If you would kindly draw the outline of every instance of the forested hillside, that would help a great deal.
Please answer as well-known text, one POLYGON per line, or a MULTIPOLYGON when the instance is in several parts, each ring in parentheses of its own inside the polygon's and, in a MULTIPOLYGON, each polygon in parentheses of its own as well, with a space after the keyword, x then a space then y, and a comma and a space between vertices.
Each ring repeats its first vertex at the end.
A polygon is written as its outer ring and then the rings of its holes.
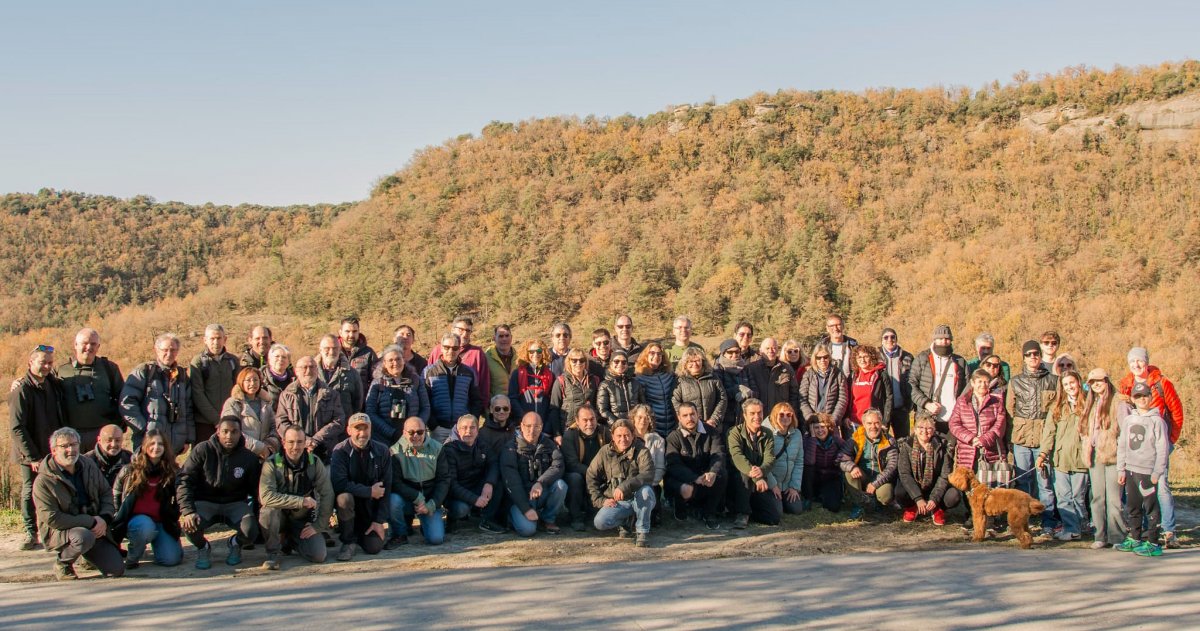
POLYGON ((36 194, 10 194, 0 197, 0 314, 0 332, 17 332, 32 328, 63 325, 131 305, 149 304, 166 297, 183 297, 206 285, 246 272, 244 262, 278 252, 287 240, 329 223, 345 206, 322 205, 273 208, 252 205, 226 206, 192 206, 174 202, 158 203, 147 197, 124 199, 42 189, 36 194))

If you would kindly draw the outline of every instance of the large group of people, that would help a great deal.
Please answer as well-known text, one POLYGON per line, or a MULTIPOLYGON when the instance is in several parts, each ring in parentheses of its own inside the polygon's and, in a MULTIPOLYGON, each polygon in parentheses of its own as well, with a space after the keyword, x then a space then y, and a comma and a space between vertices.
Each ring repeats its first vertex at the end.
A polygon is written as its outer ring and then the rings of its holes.
POLYGON ((945 526, 948 510, 967 503, 947 479, 954 467, 968 467, 990 484, 1016 484, 1047 506, 1036 529, 1066 542, 1091 534, 1094 546, 1154 556, 1177 543, 1168 462, 1183 423, 1183 408, 1173 385, 1139 346, 1128 351, 1126 374, 1115 381, 1102 366, 1082 374, 1053 331, 1025 343, 1012 366, 997 355, 993 335, 980 333, 970 360, 956 353, 950 326, 937 325, 926 349, 905 351, 894 328, 883 328, 877 346, 846 336, 844 319, 834 314, 811 346, 767 336, 756 344, 753 324, 740 321, 713 355, 692 339, 692 322, 682 315, 673 321, 673 339, 638 342, 630 315, 619 315, 610 330, 594 329, 587 348, 572 344, 573 331, 565 321, 552 325, 548 344, 539 336, 516 342, 511 325, 495 325, 488 349, 475 344, 474 319, 458 316, 425 357, 414 351, 415 329, 404 324, 377 354, 352 316, 319 340, 315 355, 295 354, 262 325, 252 328, 240 355, 228 351, 226 330, 216 323, 205 328, 203 350, 186 366, 179 362, 180 339, 168 332, 154 339, 154 356, 123 377, 117 364, 100 355, 101 337, 93 328, 78 331, 70 358, 57 365, 54 347, 37 345, 10 394, 12 449, 21 470, 25 551, 43 547, 55 554, 55 576, 70 579, 81 556, 107 576, 120 576, 147 560, 167 566, 183 562, 182 536, 194 546, 196 569, 212 567, 211 527, 223 524, 233 531, 221 542, 225 564, 238 565, 246 548, 265 544, 267 569, 279 569, 284 554, 320 564, 333 546, 339 562, 405 545, 417 530, 426 545, 438 545, 467 519, 489 534, 558 534, 561 528, 611 530, 643 547, 665 515, 713 530, 780 524, 785 516, 821 507, 857 518, 871 511, 945 526))

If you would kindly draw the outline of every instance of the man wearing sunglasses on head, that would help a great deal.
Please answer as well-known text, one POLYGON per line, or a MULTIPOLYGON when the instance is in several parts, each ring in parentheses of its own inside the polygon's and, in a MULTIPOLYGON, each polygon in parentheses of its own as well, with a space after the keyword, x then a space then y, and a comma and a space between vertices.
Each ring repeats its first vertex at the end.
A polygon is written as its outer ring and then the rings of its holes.
POLYGON ((29 354, 26 374, 18 381, 18 386, 9 392, 10 434, 12 451, 19 465, 21 476, 21 509, 26 535, 20 546, 21 550, 34 550, 38 545, 37 517, 33 497, 34 484, 40 467, 50 453, 52 433, 66 426, 64 383, 53 374, 54 348, 47 345, 39 345, 29 354))

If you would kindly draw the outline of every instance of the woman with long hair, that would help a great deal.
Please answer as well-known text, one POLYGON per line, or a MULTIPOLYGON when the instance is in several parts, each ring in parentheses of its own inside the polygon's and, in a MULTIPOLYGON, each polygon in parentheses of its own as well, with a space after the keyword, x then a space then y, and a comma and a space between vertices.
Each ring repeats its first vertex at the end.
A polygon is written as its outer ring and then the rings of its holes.
POLYGON ((246 441, 246 447, 255 453, 261 459, 265 459, 280 449, 280 442, 276 433, 272 397, 263 386, 261 371, 245 366, 238 372, 229 397, 223 405, 221 416, 234 415, 241 418, 242 433, 246 441))
POLYGON ((665 438, 676 426, 677 422, 671 399, 676 386, 676 376, 671 370, 662 345, 658 342, 649 342, 645 346, 635 365, 635 379, 641 384, 645 399, 652 411, 655 424, 655 430, 658 435, 665 438))
POLYGON ((771 491, 782 504, 784 513, 797 514, 802 512, 802 487, 804 468, 804 439, 798 428, 796 412, 788 402, 780 402, 773 407, 768 418, 774 437, 775 462, 772 468, 767 474, 766 478, 771 491))
POLYGON ((1049 410, 1044 424, 1037 466, 1041 468, 1048 460, 1054 467, 1054 487, 1057 508, 1063 523, 1063 529, 1054 538, 1065 541, 1078 540, 1087 514, 1086 500, 1089 486, 1087 462, 1085 458, 1081 427, 1086 423, 1086 401, 1081 375, 1073 369, 1064 371, 1060 376, 1055 399, 1049 410))
POLYGON ((683 352, 676 368, 677 383, 672 395, 672 407, 677 410, 684 403, 691 403, 696 406, 701 421, 706 425, 708 430, 717 432, 721 435, 726 434, 730 428, 725 426, 726 392, 720 380, 714 375, 710 364, 703 350, 696 347, 688 347, 683 352))
POLYGON ((526 412, 537 412, 544 422, 548 421, 550 410, 550 397, 555 377, 550 368, 549 348, 539 339, 535 338, 523 342, 517 349, 517 366, 510 377, 508 395, 511 405, 511 417, 519 422, 526 412))
POLYGON ((566 429, 573 425, 577 411, 586 404, 595 409, 600 379, 589 372, 587 355, 581 349, 573 348, 567 352, 563 373, 554 382, 551 391, 549 420, 546 424, 544 432, 553 437, 561 444, 561 438, 566 429))
POLYGON ((1090 509, 1095 530, 1092 549, 1100 549, 1118 545, 1124 540, 1127 530, 1122 511, 1122 488, 1118 481, 1116 458, 1121 404, 1114 385, 1103 368, 1094 368, 1088 373, 1087 382, 1089 390, 1079 429, 1082 442, 1084 463, 1088 466, 1091 495, 1090 509))
POLYGON ((138 567, 148 544, 152 547, 155 563, 164 566, 178 565, 182 561, 181 532, 179 521, 180 513, 176 497, 176 483, 178 468, 172 448, 166 435, 157 429, 150 429, 146 433, 138 451, 119 473, 113 489, 117 511, 113 521, 113 532, 117 541, 128 536, 129 542, 126 567, 130 569, 138 567))
POLYGON ((892 384, 878 351, 873 345, 859 345, 851 351, 851 361, 852 373, 849 379, 850 394, 849 399, 849 410, 843 430, 851 436, 862 423, 862 416, 868 410, 873 408, 880 411, 884 428, 889 428, 892 409, 892 384))

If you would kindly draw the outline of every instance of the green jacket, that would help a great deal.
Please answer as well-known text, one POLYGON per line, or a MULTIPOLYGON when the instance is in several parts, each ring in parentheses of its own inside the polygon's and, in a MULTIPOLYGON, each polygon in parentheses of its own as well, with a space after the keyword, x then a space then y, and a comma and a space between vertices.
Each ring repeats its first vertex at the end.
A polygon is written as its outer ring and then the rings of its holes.
POLYGON ((756 437, 750 437, 744 422, 730 430, 727 440, 729 454, 734 466, 742 475, 749 476, 749 471, 752 466, 759 466, 764 475, 762 479, 766 480, 775 462, 774 437, 773 433, 765 423, 756 437))
POLYGON ((219 421, 224 403, 230 397, 236 375, 240 371, 239 358, 224 350, 216 357, 206 350, 194 357, 190 365, 191 397, 195 412, 194 419, 196 423, 216 425, 219 421))
POLYGON ((34 483, 33 496, 38 522, 38 529, 48 550, 57 550, 68 544, 67 531, 76 528, 92 528, 95 517, 100 517, 108 524, 109 529, 105 536, 111 540, 115 511, 113 494, 110 486, 97 465, 89 458, 79 457, 75 466, 80 471, 83 484, 87 494, 87 501, 82 507, 82 512, 76 513, 74 506, 75 489, 67 472, 54 460, 53 455, 48 455, 42 460, 34 483))
POLYGON ((286 457, 281 451, 266 459, 261 470, 259 488, 259 496, 262 507, 298 512, 303 510, 303 501, 305 497, 314 497, 318 505, 312 525, 318 531, 327 530, 334 507, 335 497, 328 469, 320 459, 308 453, 303 454, 304 463, 303 476, 295 475, 284 461, 286 457))
POLYGON ((1088 468, 1084 453, 1084 444, 1078 429, 1080 419, 1078 414, 1070 410, 1065 404, 1061 416, 1057 412, 1057 406, 1051 406, 1043 427, 1041 439, 1041 453, 1052 454, 1049 458, 1056 470, 1067 472, 1087 472, 1088 468))

